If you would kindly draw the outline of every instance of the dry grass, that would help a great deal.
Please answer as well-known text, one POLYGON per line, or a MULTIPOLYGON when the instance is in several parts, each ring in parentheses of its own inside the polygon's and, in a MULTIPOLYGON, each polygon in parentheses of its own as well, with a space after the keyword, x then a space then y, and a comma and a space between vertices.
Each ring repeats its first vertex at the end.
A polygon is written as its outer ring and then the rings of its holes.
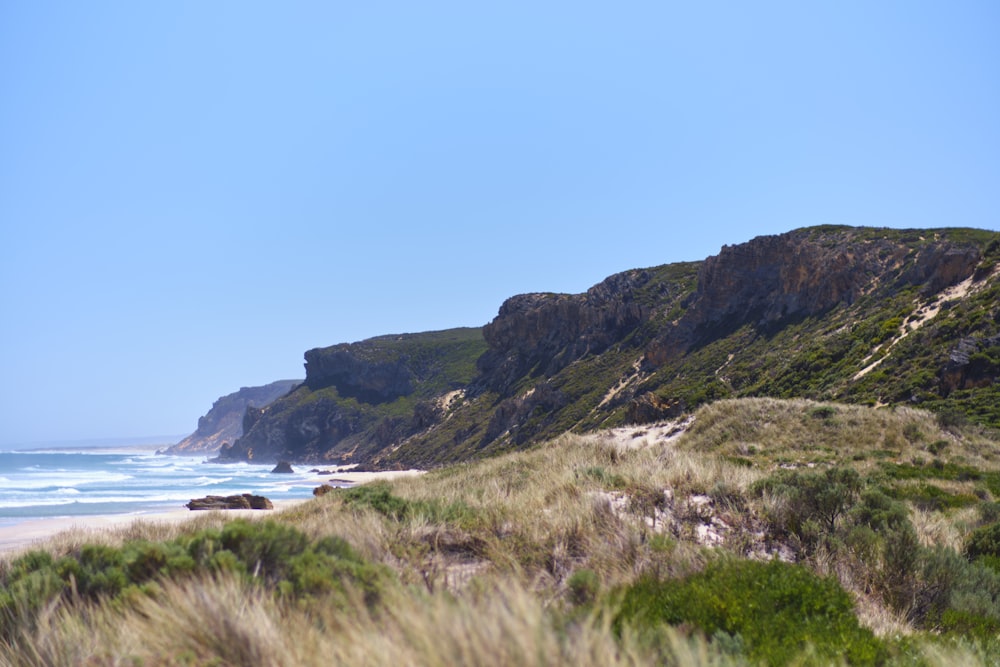
MULTIPOLYGON (((70 665, 215 665, 324 666, 329 664, 423 666, 478 665, 541 666, 545 665, 622 666, 650 664, 653 656, 630 637, 616 638, 605 615, 595 613, 573 625, 558 624, 537 596, 514 580, 498 580, 480 586, 459 598, 443 592, 429 594, 397 586, 375 614, 359 601, 349 613, 329 606, 308 612, 281 604, 259 590, 229 577, 166 585, 159 598, 142 600, 136 607, 119 613, 106 608, 67 608, 48 610, 36 633, 11 650, 0 650, 0 663, 13 666, 70 665)), ((704 640, 690 639, 672 631, 668 635, 670 665, 723 665, 729 662, 711 654, 704 640)))
POLYGON ((936 545, 946 547, 960 553, 964 550, 965 537, 978 525, 979 511, 975 508, 965 508, 948 514, 938 512, 915 509, 911 511, 910 518, 920 541, 925 546, 936 545))
MULTIPOLYGON (((345 492, 334 492, 281 512, 279 517, 314 538, 341 536, 366 560, 389 566, 396 579, 373 609, 359 600, 347 611, 339 605, 285 603, 258 588, 227 578, 165 583, 161 594, 126 610, 70 604, 49 608, 15 645, 0 648, 0 664, 21 665, 142 665, 263 664, 271 665, 356 664, 636 665, 658 660, 680 665, 727 665, 731 660, 704 640, 670 629, 655 650, 627 634, 617 638, 608 626, 609 613, 585 613, 572 601, 571 580, 576 572, 593 573, 600 597, 645 575, 676 576, 698 571, 718 549, 744 557, 771 558, 787 545, 763 549, 761 519, 778 499, 751 493, 752 484, 781 466, 835 463, 871 472, 883 461, 905 462, 928 454, 928 446, 947 439, 941 458, 995 469, 996 442, 943 432, 929 414, 904 408, 892 411, 800 401, 745 399, 706 406, 681 437, 671 428, 624 429, 585 436, 566 435, 538 448, 395 480, 387 488, 413 510, 402 516, 387 516, 375 507, 349 504, 345 492)), ((820 574, 835 574, 856 597, 859 619, 881 636, 896 637, 912 633, 902 614, 890 611, 875 598, 858 562, 819 555, 810 563, 820 574)), ((116 545, 132 539, 165 540, 227 521, 222 513, 210 513, 180 525, 138 523, 101 533, 63 533, 49 548, 58 555, 76 551, 84 541, 116 545)), ((910 511, 920 542, 960 549, 966 534, 978 524, 974 508, 946 512, 910 511)), ((927 644, 926 664, 982 664, 986 658, 970 649, 927 644)), ((948 491, 969 492, 967 482, 942 483, 948 491)))
POLYGON ((721 400, 699 410, 695 422, 679 442, 681 448, 699 452, 713 452, 726 457, 747 459, 763 470, 777 466, 804 466, 822 464, 848 464, 862 471, 872 470, 881 462, 906 463, 937 458, 944 462, 955 462, 987 469, 996 469, 1000 464, 1000 452, 996 443, 983 436, 967 433, 960 437, 940 427, 934 415, 925 411, 909 408, 874 409, 862 406, 818 402, 802 399, 784 400, 768 398, 721 400))

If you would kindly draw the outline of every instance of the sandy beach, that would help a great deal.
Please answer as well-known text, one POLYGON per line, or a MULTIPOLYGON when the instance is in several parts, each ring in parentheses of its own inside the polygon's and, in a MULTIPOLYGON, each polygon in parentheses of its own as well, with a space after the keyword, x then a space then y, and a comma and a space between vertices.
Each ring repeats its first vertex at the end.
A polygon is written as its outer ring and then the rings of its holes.
MULTIPOLYGON (((99 531, 128 525, 136 521, 178 523, 195 518, 203 513, 181 506, 172 510, 139 514, 123 514, 59 517, 27 520, 10 526, 0 526, 0 556, 15 554, 39 544, 60 533, 73 530, 99 531)), ((362 484, 378 479, 390 479, 421 474, 422 470, 383 472, 358 472, 344 471, 316 477, 310 480, 317 485, 343 483, 362 484)), ((272 498, 274 510, 226 510, 226 515, 234 517, 244 516, 254 518, 269 516, 309 500, 305 499, 276 500, 272 498)))
MULTIPOLYGON (((190 510, 182 507, 174 510, 136 514, 124 514, 59 517, 29 520, 10 526, 0 527, 0 555, 27 550, 63 532, 70 531, 97 531, 125 526, 137 521, 148 522, 180 523, 197 517, 204 512, 190 510)), ((308 499, 273 501, 274 510, 225 510, 227 516, 245 516, 255 518, 274 515, 275 513, 301 503, 308 502, 308 499)))

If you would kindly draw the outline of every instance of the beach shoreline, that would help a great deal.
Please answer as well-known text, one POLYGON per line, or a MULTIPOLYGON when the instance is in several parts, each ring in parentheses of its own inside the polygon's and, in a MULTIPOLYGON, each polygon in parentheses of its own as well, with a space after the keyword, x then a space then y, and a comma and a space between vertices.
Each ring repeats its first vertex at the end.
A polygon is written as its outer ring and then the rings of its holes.
MULTIPOLYGON (((174 509, 142 513, 107 514, 29 519, 10 526, 0 526, 0 558, 39 547, 43 547, 46 542, 62 533, 82 531, 94 533, 126 526, 138 522, 179 524, 196 518, 206 512, 189 510, 185 506, 174 509)), ((274 510, 215 510, 225 512, 228 517, 254 517, 273 516, 280 511, 311 500, 307 498, 273 501, 274 510)))
MULTIPOLYGON (((62 533, 72 531, 96 532, 127 526, 136 522, 163 523, 177 524, 194 519, 206 512, 192 511, 183 506, 177 508, 141 513, 104 514, 38 518, 27 519, 11 525, 0 526, 0 559, 41 546, 52 538, 62 533)), ((380 479, 390 480, 400 477, 422 474, 419 470, 380 472, 353 472, 349 470, 312 478, 307 481, 317 486, 345 484, 353 485, 365 483, 380 479)), ((274 510, 217 510, 225 513, 227 517, 242 517, 257 518, 273 516, 288 508, 310 501, 312 498, 272 499, 274 510)))

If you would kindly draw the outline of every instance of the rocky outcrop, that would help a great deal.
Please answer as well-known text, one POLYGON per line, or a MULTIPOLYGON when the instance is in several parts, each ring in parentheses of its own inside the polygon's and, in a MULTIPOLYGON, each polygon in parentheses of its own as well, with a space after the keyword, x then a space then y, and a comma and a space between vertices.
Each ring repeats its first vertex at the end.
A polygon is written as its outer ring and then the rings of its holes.
POLYGON ((209 496, 189 501, 185 506, 190 510, 225 510, 240 509, 269 510, 273 509, 273 504, 269 499, 263 496, 247 494, 227 496, 209 496))
POLYGON ((531 438, 544 428, 546 420, 552 418, 567 402, 565 397, 549 383, 542 382, 521 396, 503 400, 496 406, 484 435, 482 444, 487 444, 508 433, 515 444, 522 444, 531 440, 531 438), (530 423, 535 417, 535 424, 530 423))
POLYGON ((244 436, 219 451, 219 461, 243 460, 269 462, 357 463, 366 461, 376 452, 446 418, 442 398, 466 387, 475 376, 475 360, 487 349, 480 329, 463 328, 436 332, 383 336, 355 343, 312 349, 305 353, 306 381, 292 392, 263 409, 248 409, 243 420, 244 436))
POLYGON ((641 424, 673 419, 681 415, 686 408, 685 403, 677 399, 669 400, 658 396, 652 392, 646 392, 631 401, 628 405, 627 422, 635 424, 641 424))
POLYGON ((966 337, 960 340, 958 345, 950 352, 948 361, 940 372, 942 394, 946 396, 957 389, 984 388, 995 384, 1000 376, 1000 334, 989 337, 966 337))
POLYGON ((339 461, 349 459, 353 448, 349 438, 365 430, 376 421, 376 417, 356 402, 344 401, 335 393, 313 392, 305 385, 265 409, 248 409, 245 419, 244 435, 235 442, 219 450, 219 461, 238 460, 272 463, 283 460, 320 462, 334 460, 339 461))
POLYGON ((291 465, 288 461, 280 461, 271 471, 272 474, 293 474, 294 470, 291 465))
POLYGON ((805 229, 774 236, 762 236, 740 245, 723 247, 719 254, 705 260, 699 273, 697 289, 690 299, 684 316, 673 326, 667 328, 647 349, 647 362, 659 366, 701 344, 724 336, 749 323, 763 331, 778 327, 785 322, 821 314, 839 305, 849 306, 864 294, 878 287, 920 285, 925 293, 934 293, 971 275, 981 257, 979 249, 972 245, 926 239, 915 250, 907 235, 887 234, 879 239, 847 227, 805 229))
POLYGON ((550 376, 586 354, 598 354, 633 330, 649 312, 635 299, 635 291, 650 281, 649 271, 630 271, 612 276, 583 294, 526 294, 513 297, 503 303, 496 318, 483 328, 483 335, 491 349, 479 359, 478 365, 487 387, 504 393, 530 369, 535 375, 550 376))
POLYGON ((387 402, 412 393, 416 377, 410 363, 411 359, 404 355, 388 359, 379 359, 376 351, 345 344, 327 348, 311 349, 305 353, 306 383, 313 391, 333 386, 341 396, 354 398, 369 403, 387 402))
POLYGON ((236 392, 219 398, 208 412, 198 420, 197 430, 185 439, 169 448, 163 453, 177 455, 215 453, 225 444, 232 443, 245 432, 244 416, 249 408, 263 408, 290 391, 302 381, 296 380, 282 380, 258 387, 245 387, 236 392))

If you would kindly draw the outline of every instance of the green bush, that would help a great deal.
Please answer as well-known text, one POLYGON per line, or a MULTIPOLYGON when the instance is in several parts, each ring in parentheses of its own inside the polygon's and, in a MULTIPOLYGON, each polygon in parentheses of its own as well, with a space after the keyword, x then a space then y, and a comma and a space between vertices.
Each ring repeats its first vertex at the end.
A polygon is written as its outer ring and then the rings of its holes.
POLYGON ((804 567, 777 561, 722 560, 711 564, 702 572, 681 580, 644 579, 626 589, 614 625, 619 632, 628 626, 649 634, 662 624, 692 626, 714 641, 724 637, 728 646, 735 644, 743 649, 747 657, 756 662, 773 665, 790 664, 806 655, 808 645, 821 665, 843 656, 850 664, 882 664, 887 656, 885 647, 870 631, 861 627, 853 611, 851 598, 834 578, 820 578, 804 567))
POLYGON ((988 628, 1000 621, 1000 574, 978 562, 971 563, 951 549, 939 547, 928 549, 921 549, 915 569, 916 575, 911 607, 908 614, 910 620, 920 627, 931 630, 962 632, 964 628, 988 628))
POLYGON ((851 509, 849 517, 851 524, 865 526, 881 533, 898 530, 909 524, 908 512, 905 506, 900 502, 891 498, 881 491, 876 489, 866 489, 861 495, 858 504, 851 509))
POLYGON ((600 578, 593 570, 587 569, 581 569, 573 573, 567 581, 567 585, 569 592, 569 599, 575 605, 582 605, 594 603, 600 591, 600 578))
POLYGON ((940 511, 970 506, 979 504, 979 500, 974 494, 951 493, 931 484, 924 483, 913 485, 906 485, 892 489, 891 494, 894 498, 911 502, 919 508, 928 511, 940 511))
POLYGON ((1000 557, 1000 521, 989 525, 978 528, 972 532, 967 540, 965 548, 965 554, 971 561, 983 556, 1000 557))
POLYGON ((410 502, 392 494, 390 484, 380 482, 342 490, 338 493, 348 507, 357 508, 369 508, 384 516, 400 521, 410 517, 413 513, 413 508, 410 502))
POLYGON ((294 527, 271 521, 233 520, 220 529, 208 529, 167 542, 131 541, 119 548, 101 545, 85 545, 76 553, 55 560, 46 552, 34 551, 16 559, 0 571, 0 640, 9 637, 12 630, 57 597, 88 602, 103 600, 125 600, 154 588, 154 581, 222 571, 246 577, 279 593, 302 599, 343 593, 345 580, 356 584, 371 605, 378 597, 388 570, 363 560, 342 538, 329 537, 313 542, 294 527))
POLYGON ((831 468, 821 472, 782 471, 755 484, 752 490, 759 495, 769 492, 785 499, 767 517, 772 531, 776 536, 792 535, 799 539, 808 551, 816 547, 824 535, 833 535, 839 521, 855 503, 861 490, 861 478, 855 470, 848 468, 831 468))
POLYGON ((339 489, 332 495, 341 498, 346 506, 355 509, 370 509, 386 517, 396 521, 406 521, 418 516, 422 516, 433 522, 456 522, 462 525, 470 525, 478 519, 478 514, 475 509, 463 502, 457 502, 446 505, 436 501, 411 501, 392 494, 391 485, 385 482, 377 482, 347 489, 339 489))

